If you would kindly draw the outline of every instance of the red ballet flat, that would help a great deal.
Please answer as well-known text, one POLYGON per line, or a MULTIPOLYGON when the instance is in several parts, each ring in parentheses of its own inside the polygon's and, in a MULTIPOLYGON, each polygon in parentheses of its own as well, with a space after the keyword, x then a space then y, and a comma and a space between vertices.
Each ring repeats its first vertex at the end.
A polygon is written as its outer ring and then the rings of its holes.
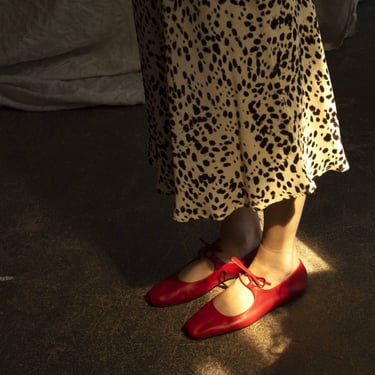
POLYGON ((232 262, 240 268, 244 273, 240 280, 254 295, 254 301, 251 307, 243 313, 233 316, 225 316, 218 312, 214 305, 214 299, 205 305, 185 323, 183 330, 187 335, 194 339, 201 339, 219 335, 247 327, 275 308, 288 302, 302 294, 307 286, 307 272, 302 262, 300 260, 298 267, 282 282, 273 288, 269 289, 263 289, 266 284, 270 285, 264 278, 255 276, 236 258, 232 258, 232 262), (241 279, 247 277, 249 281, 247 284, 241 279))
POLYGON ((251 252, 241 260, 237 259, 237 264, 230 262, 224 262, 215 255, 215 252, 220 252, 217 242, 210 244, 204 243, 205 245, 198 253, 198 255, 191 262, 206 257, 214 264, 214 271, 206 278, 193 282, 186 282, 179 280, 179 274, 183 268, 182 268, 165 279, 156 284, 146 295, 146 299, 152 306, 163 307, 178 304, 192 300, 202 295, 219 285, 230 279, 236 278, 241 271, 239 264, 244 266, 250 264, 255 255, 256 251, 251 252))

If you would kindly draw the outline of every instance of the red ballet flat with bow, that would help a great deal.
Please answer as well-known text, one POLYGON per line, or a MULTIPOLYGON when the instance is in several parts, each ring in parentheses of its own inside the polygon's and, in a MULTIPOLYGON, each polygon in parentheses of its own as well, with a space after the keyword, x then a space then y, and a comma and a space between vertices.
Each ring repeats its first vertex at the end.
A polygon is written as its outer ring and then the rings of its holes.
POLYGON ((264 289, 264 285, 269 284, 264 278, 256 276, 249 271, 237 258, 233 257, 232 261, 243 273, 239 280, 253 293, 254 299, 252 306, 243 313, 233 316, 226 316, 222 314, 215 308, 214 301, 215 298, 205 305, 194 315, 186 322, 183 328, 184 332, 193 339, 201 339, 219 335, 246 327, 250 325, 275 308, 292 300, 302 294, 307 286, 307 272, 301 260, 298 266, 283 282, 270 289, 264 289), (248 278, 248 283, 242 280, 248 278))
POLYGON ((190 262, 201 259, 204 257, 208 258, 214 265, 214 271, 207 277, 194 282, 187 282, 179 280, 179 274, 183 268, 158 283, 150 289, 146 295, 147 300, 152 306, 163 307, 178 304, 189 301, 201 296, 217 286, 228 280, 236 278, 242 271, 238 264, 244 266, 250 264, 255 255, 256 251, 251 252, 245 257, 240 260, 238 258, 236 264, 232 262, 224 262, 214 254, 221 251, 217 242, 212 244, 204 243, 205 245, 198 253, 197 257, 190 262))

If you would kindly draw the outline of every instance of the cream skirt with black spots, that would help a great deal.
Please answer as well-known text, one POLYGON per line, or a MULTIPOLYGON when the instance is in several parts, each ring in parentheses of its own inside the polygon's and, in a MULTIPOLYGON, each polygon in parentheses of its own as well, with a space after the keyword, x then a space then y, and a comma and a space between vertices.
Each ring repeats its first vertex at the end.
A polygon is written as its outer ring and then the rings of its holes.
POLYGON ((150 135, 148 156, 157 169, 157 190, 175 195, 174 218, 180 222, 200 218, 223 219, 237 208, 245 206, 260 210, 277 201, 313 192, 316 187, 313 179, 329 170, 343 171, 349 168, 342 146, 333 93, 312 0, 134 0, 133 4, 143 72, 150 135))

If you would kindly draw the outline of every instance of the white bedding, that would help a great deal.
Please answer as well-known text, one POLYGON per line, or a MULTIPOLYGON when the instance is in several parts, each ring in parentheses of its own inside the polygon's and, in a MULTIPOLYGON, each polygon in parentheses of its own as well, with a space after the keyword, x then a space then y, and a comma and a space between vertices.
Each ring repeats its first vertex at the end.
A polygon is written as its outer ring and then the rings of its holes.
MULTIPOLYGON (((0 106, 9 106, 17 109, 46 111, 98 105, 130 105, 144 102, 137 45, 130 0, 0 0, 0 106)), ((323 33, 329 48, 338 47, 344 38, 353 31, 356 0, 315 0, 323 33)))
POLYGON ((131 0, 4 0, 0 0, 0 104, 24 110, 53 110, 94 105, 121 105, 134 104, 143 102, 143 95, 139 61, 131 4, 131 0))

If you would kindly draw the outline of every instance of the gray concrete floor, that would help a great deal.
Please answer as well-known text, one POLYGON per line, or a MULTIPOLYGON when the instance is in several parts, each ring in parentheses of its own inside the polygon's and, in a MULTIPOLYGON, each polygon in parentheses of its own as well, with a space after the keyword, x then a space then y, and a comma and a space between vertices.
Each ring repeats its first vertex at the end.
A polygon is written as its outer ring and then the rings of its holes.
POLYGON ((352 169, 344 174, 328 173, 320 179, 318 192, 309 198, 299 233, 298 249, 310 273, 310 286, 304 297, 271 313, 252 326, 238 332, 203 341, 191 341, 179 331, 184 321, 218 291, 187 304, 163 309, 148 307, 142 296, 154 282, 191 258, 198 248, 200 236, 212 241, 217 235, 216 223, 204 221, 180 224, 171 221, 171 199, 155 193, 153 172, 146 160, 147 128, 143 106, 123 108, 97 108, 61 112, 31 113, 0 109, 0 374, 172 374, 217 375, 278 374, 351 374, 362 375, 375 373, 374 284, 375 173, 374 168, 375 1, 367 1, 360 8, 358 33, 341 48, 328 54, 341 120, 342 134, 352 169))

